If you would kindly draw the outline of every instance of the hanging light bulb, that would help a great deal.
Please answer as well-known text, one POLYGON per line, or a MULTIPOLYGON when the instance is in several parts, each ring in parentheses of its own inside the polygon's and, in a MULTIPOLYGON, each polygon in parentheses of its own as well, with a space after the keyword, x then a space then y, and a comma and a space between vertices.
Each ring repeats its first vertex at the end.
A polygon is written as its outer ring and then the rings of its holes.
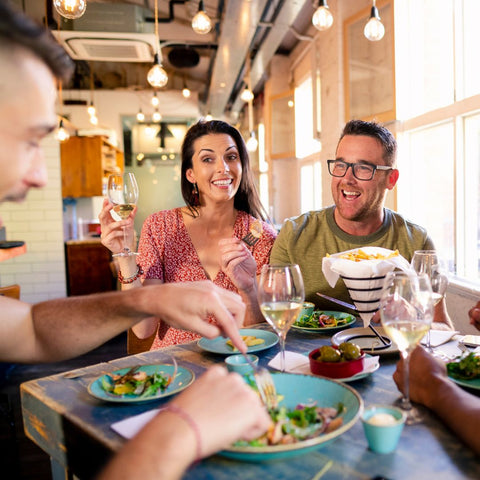
POLYGON ((140 108, 136 116, 136 117, 139 122, 143 122, 145 120, 145 116, 141 109, 142 108, 140 108))
POLYGON ((214 118, 213 117, 209 111, 205 117, 205 121, 210 121, 214 118))
POLYGON ((155 14, 155 32, 156 46, 157 50, 154 56, 154 60, 153 65, 149 71, 147 75, 147 80, 149 84, 153 87, 157 88, 161 88, 165 86, 168 82, 168 76, 166 72, 163 68, 161 64, 160 57, 159 36, 158 31, 158 0, 155 0, 155 4, 154 8, 155 14))
POLYGON ((152 120, 157 123, 161 121, 162 117, 162 116, 158 110, 159 109, 155 109, 154 113, 152 115, 152 120))
POLYGON ((184 98, 189 98, 191 96, 191 92, 188 88, 184 77, 183 85, 182 94, 184 98))
POLYGON ((373 0, 371 11, 370 18, 365 26, 364 30, 364 34, 367 39, 371 41, 378 41, 382 39, 385 33, 385 28, 381 21, 379 14, 378 9, 375 4, 377 0, 373 0))
POLYGON ((249 102, 253 100, 254 99, 254 95, 252 91, 246 86, 244 90, 242 92, 240 98, 245 102, 249 102))
POLYGON ((158 107, 159 103, 159 99, 155 90, 154 92, 151 101, 152 106, 157 107, 158 107))
POLYGON ((81 17, 85 13, 86 9, 86 0, 54 0, 53 3, 55 8, 60 15, 66 18, 71 19, 77 19, 81 17))
POLYGON ((56 131, 55 136, 58 141, 63 142, 69 139, 70 135, 68 131, 64 126, 63 123, 63 119, 60 119, 59 125, 56 131))
POLYGON ((192 29, 198 34, 205 34, 209 33, 212 28, 212 21, 206 13, 204 8, 204 4, 203 0, 200 0, 197 14, 193 17, 192 22, 192 29))
POLYGON ((314 13, 312 17, 312 23, 314 27, 321 31, 325 31, 331 27, 333 23, 333 16, 329 9, 327 4, 327 0, 319 0, 318 7, 314 13))
POLYGON ((96 115, 96 109, 93 103, 93 101, 92 100, 87 108, 87 111, 88 113, 91 117, 96 115))
POLYGON ((96 126, 97 124, 98 126, 98 117, 95 115, 91 115, 89 120, 91 124, 96 126))
POLYGON ((246 143, 247 150, 250 152, 254 152, 257 150, 258 146, 258 141, 256 138, 255 133, 256 132, 252 131, 250 132, 250 136, 246 143))
POLYGON ((163 68, 160 62, 158 53, 156 53, 154 57, 154 63, 152 67, 148 72, 147 79, 150 85, 154 87, 159 88, 164 87, 168 82, 168 76, 166 72, 163 68))

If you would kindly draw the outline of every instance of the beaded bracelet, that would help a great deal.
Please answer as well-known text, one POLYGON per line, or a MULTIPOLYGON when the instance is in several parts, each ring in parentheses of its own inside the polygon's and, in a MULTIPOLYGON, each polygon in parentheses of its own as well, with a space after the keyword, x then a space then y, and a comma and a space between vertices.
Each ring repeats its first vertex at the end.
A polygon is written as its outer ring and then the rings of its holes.
POLYGON ((162 412, 170 412, 177 415, 183 419, 190 427, 193 431, 196 439, 196 457, 195 462, 199 461, 202 457, 202 448, 201 435, 198 426, 191 416, 184 410, 176 405, 169 403, 166 407, 161 409, 162 412))
POLYGON ((120 270, 118 273, 118 279, 121 284, 130 284, 134 282, 136 280, 144 273, 141 267, 137 264, 137 270, 135 274, 129 277, 123 277, 120 270))

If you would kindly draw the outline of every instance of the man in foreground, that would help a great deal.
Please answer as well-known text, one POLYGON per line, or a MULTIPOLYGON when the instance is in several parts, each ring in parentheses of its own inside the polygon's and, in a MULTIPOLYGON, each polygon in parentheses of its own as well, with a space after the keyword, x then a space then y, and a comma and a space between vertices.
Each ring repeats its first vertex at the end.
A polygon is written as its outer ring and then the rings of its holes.
MULTIPOLYGON (((331 190, 335 205, 320 210, 308 212, 297 217, 286 220, 274 244, 269 262, 283 264, 298 263, 304 277, 306 300, 315 303, 319 309, 334 310, 334 304, 317 296, 316 291, 350 303, 350 297, 343 281, 339 280, 332 289, 322 272, 322 260, 326 255, 366 246, 376 246, 398 251, 410 262, 415 250, 435 249, 425 229, 407 220, 399 214, 384 207, 387 192, 395 187, 400 173, 395 167, 397 148, 397 143, 390 131, 376 123, 352 119, 345 126, 336 149, 336 158, 328 161, 328 169, 331 176, 331 190)), ((443 300, 435 311, 435 321, 452 328, 443 300)))
MULTIPOLYGON (((42 362, 57 361, 79 355, 95 347, 147 317, 158 316, 178 328, 187 328, 209 338, 222 334, 228 335, 241 351, 246 351, 238 330, 243 321, 245 308, 239 296, 216 287, 210 281, 154 286, 127 291, 48 301, 33 305, 7 298, 0 298, 0 362, 42 362), (218 321, 218 326, 212 325, 205 320, 212 313, 218 321)), ((46 167, 40 145, 41 140, 56 128, 55 102, 56 92, 55 78, 67 79, 72 67, 70 59, 48 32, 11 8, 8 2, 1 0, 0 5, 0 125, 0 201, 22 201, 30 188, 42 187, 47 182, 46 167)), ((258 397, 243 381, 239 375, 229 374, 221 367, 211 369, 188 389, 181 394, 114 458, 102 478, 139 478, 139 468, 145 469, 140 478, 179 478, 193 460, 207 456, 241 438, 254 438, 264 432, 271 422, 258 397)))

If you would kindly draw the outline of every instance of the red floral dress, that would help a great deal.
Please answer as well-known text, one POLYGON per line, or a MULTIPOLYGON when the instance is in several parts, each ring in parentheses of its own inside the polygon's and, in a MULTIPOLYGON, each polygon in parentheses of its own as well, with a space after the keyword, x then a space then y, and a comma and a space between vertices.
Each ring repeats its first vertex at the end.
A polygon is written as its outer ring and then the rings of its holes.
MULTIPOLYGON (((139 264, 144 272, 143 279, 161 279, 166 283, 204 280, 208 278, 187 231, 180 208, 170 210, 160 211, 149 216, 143 226, 139 244, 139 264)), ((172 345, 184 343, 200 338, 197 334, 174 328, 160 320, 158 333, 152 345, 152 350, 172 345)), ((270 252, 276 237, 276 231, 268 224, 263 222, 263 229, 261 238, 253 247, 249 247, 257 264, 257 275, 260 275, 261 267, 269 261, 270 252)), ((250 226, 256 219, 242 211, 238 211, 234 227, 234 237, 243 238, 249 231, 250 226)), ((213 281, 217 286, 239 293, 237 289, 225 273, 220 269, 213 281)))

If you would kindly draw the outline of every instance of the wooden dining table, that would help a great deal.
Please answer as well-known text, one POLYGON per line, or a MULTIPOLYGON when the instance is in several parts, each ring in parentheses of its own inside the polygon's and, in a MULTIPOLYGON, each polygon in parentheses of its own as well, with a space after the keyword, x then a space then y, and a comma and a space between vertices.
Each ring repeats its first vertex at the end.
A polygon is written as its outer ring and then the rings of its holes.
MULTIPOLYGON (((123 404, 102 401, 90 395, 87 388, 92 381, 104 373, 135 365, 170 363, 172 354, 180 366, 190 369, 198 376, 212 364, 224 362, 224 355, 207 352, 194 342, 129 356, 87 367, 68 374, 63 373, 30 381, 21 385, 22 410, 26 435, 52 458, 52 474, 54 479, 71 478, 72 474, 81 479, 92 478, 107 461, 127 441, 110 428, 113 423, 164 405, 169 398, 145 403, 123 404)), ((467 447, 429 411, 419 406, 424 418, 423 423, 405 427, 396 451, 389 454, 378 454, 369 450, 360 420, 334 441, 312 452, 290 458, 263 462, 246 462, 230 459, 218 454, 203 460, 190 467, 184 475, 184 479, 213 479, 272 480, 293 479, 297 480, 340 479, 441 479, 480 478, 480 459, 467 447)), ((392 378, 399 352, 380 355, 380 368, 372 374, 348 384, 360 394, 366 407, 372 404, 392 404, 400 396, 392 378)), ((291 329, 287 337, 286 348, 290 351, 305 353, 321 345, 330 344, 333 332, 317 333, 313 334, 291 329)), ((260 358, 260 365, 266 366, 279 350, 278 344, 256 353, 260 358)), ((249 328, 270 329, 265 323, 249 328)))

